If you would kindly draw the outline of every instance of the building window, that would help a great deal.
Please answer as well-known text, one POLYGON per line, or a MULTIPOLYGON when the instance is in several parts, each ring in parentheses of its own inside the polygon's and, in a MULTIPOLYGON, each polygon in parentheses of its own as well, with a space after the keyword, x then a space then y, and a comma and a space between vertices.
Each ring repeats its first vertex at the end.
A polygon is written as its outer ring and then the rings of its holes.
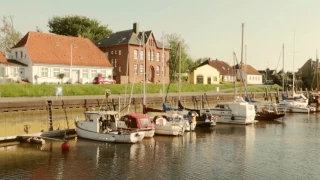
POLYGON ((208 77, 207 80, 207 84, 211 84, 211 77, 208 77))
POLYGON ((88 69, 83 69, 82 72, 82 78, 88 78, 88 69))
POLYGON ((119 55, 121 55, 121 50, 119 50, 119 55))
POLYGON ((158 61, 159 63, 160 59, 160 54, 159 51, 156 55, 156 61, 158 61))
POLYGON ((23 53, 24 52, 20 51, 20 57, 23 58, 23 53))
POLYGON ((112 58, 111 60, 111 64, 114 65, 114 62, 112 58))
POLYGON ((117 53, 117 50, 114 51, 116 56, 117 53))
POLYGON ((117 67, 117 59, 115 59, 114 62, 114 67, 117 67))
POLYGON ((199 84, 203 84, 203 76, 202 75, 198 75, 197 78, 197 79, 196 83, 199 84))
POLYGON ((148 59, 150 62, 151 58, 151 53, 152 52, 148 51, 148 59))
POLYGON ((65 78, 66 77, 70 77, 70 69, 64 69, 65 78))
POLYGON ((111 51, 111 55, 113 55, 113 51, 111 51))
POLYGON ((154 53, 155 52, 151 51, 151 61, 155 60, 154 59, 154 53))
POLYGON ((156 75, 158 75, 159 77, 160 73, 160 66, 157 66, 156 69, 156 75))
POLYGON ((60 68, 53 68, 53 77, 58 77, 58 76, 60 72, 60 68))
POLYGON ((48 68, 41 68, 40 72, 41 70, 41 77, 48 77, 48 68))
POLYGON ((18 58, 18 52, 15 52, 15 56, 17 60, 18 58))
POLYGON ((134 50, 134 59, 137 60, 138 58, 138 50, 134 50))
POLYGON ((97 70, 91 70, 91 77, 93 78, 97 77, 98 73, 97 74, 97 70))
POLYGON ((106 77, 106 70, 100 70, 100 73, 102 77, 106 77))
POLYGON ((213 79, 213 81, 217 82, 217 76, 214 76, 213 79))
POLYGON ((140 74, 143 75, 143 69, 144 71, 143 65, 140 65, 140 74))
POLYGON ((142 50, 140 50, 140 60, 143 60, 144 56, 144 51, 142 50))
POLYGON ((106 57, 108 58, 108 52, 105 52, 106 57))
POLYGON ((119 66, 119 72, 121 72, 121 66, 119 66))
POLYGON ((137 74, 137 65, 134 65, 134 74, 137 74))
POLYGON ((16 76, 17 72, 16 67, 10 67, 10 74, 8 75, 12 76, 16 76))

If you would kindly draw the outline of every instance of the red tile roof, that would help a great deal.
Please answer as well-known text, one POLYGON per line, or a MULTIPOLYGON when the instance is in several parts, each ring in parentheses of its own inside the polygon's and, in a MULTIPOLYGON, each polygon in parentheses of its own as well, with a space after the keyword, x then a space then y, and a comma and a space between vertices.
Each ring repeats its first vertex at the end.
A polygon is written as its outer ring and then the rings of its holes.
POLYGON ((7 60, 4 53, 0 51, 0 62, 7 62, 7 60))
POLYGON ((12 48, 26 47, 28 54, 30 58, 33 63, 46 64, 54 64, 71 65, 71 46, 73 46, 72 51, 72 65, 83 66, 94 66, 113 67, 103 52, 97 47, 89 39, 85 38, 65 36, 60 35, 37 32, 29 32, 12 48))
POLYGON ((233 68, 228 64, 226 62, 222 61, 215 59, 217 60, 213 60, 209 59, 206 64, 208 64, 213 67, 219 71, 220 75, 230 75, 235 74, 235 70, 233 74, 232 71, 233 73, 233 68))
POLYGON ((250 65, 246 64, 248 65, 243 65, 242 68, 242 70, 247 72, 247 74, 254 75, 261 75, 261 73, 260 73, 254 68, 250 65))

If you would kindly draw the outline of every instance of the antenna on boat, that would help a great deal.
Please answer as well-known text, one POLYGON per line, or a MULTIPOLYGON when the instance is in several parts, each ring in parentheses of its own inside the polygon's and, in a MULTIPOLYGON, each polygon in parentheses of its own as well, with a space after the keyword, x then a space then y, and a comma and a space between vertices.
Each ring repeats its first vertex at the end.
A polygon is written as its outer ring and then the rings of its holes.
POLYGON ((316 78, 317 92, 319 91, 319 84, 318 79, 319 81, 318 75, 319 77, 318 72, 318 68, 319 64, 318 66, 319 63, 317 51, 316 49, 316 78))
POLYGON ((282 80, 282 94, 284 94, 284 79, 285 75, 284 70, 284 44, 283 42, 282 52, 283 66, 282 71, 283 75, 282 80))

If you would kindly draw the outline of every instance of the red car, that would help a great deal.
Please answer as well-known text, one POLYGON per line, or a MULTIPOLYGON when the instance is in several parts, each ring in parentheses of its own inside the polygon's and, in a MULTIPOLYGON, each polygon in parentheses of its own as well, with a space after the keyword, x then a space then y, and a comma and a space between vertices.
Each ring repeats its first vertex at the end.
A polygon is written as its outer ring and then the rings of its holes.
POLYGON ((94 84, 116 84, 116 81, 112 79, 108 79, 103 77, 95 77, 93 81, 94 84))

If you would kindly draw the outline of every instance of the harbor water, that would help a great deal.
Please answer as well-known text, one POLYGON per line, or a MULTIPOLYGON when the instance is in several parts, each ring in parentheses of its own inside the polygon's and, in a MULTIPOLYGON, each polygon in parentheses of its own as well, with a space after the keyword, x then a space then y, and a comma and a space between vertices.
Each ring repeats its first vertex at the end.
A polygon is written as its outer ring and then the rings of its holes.
POLYGON ((121 144, 105 143, 76 138, 69 140, 70 150, 66 152, 61 152, 61 142, 46 140, 45 144, 41 145, 24 143, 0 148, 0 179, 42 179, 56 179, 60 180, 81 179, 172 179, 211 179, 243 179, 247 180, 268 179, 320 179, 320 114, 287 114, 284 118, 276 121, 261 121, 252 125, 239 125, 219 124, 212 128, 197 128, 195 132, 189 132, 180 137, 160 136, 144 140, 137 144, 121 144))

